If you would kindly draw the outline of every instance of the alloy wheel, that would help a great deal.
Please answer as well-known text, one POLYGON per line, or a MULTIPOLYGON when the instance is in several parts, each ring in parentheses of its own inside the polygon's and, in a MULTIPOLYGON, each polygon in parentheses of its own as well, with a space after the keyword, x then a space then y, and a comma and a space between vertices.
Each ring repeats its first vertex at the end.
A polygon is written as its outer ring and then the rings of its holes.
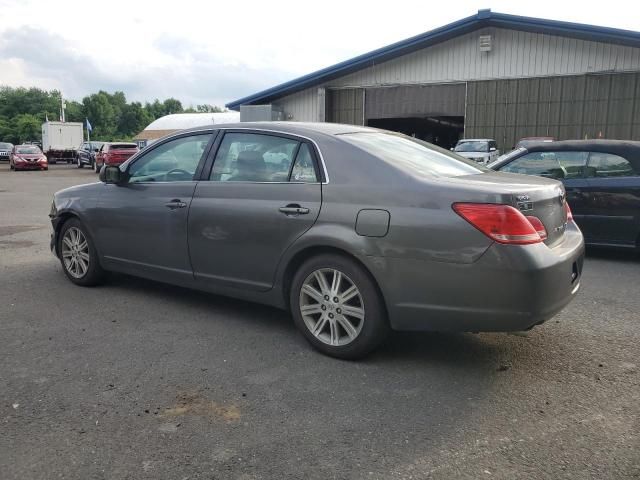
POLYGON ((336 269, 329 268, 315 270, 305 279, 300 290, 299 304, 302 317, 307 328, 319 341, 332 346, 341 346, 349 344, 357 338, 361 331, 365 320, 365 312, 363 298, 357 286, 348 276, 336 269))
POLYGON ((86 238, 82 231, 76 227, 72 227, 65 231, 62 241, 62 257, 65 268, 69 274, 75 278, 81 278, 85 276, 88 270, 90 262, 89 246, 86 238))

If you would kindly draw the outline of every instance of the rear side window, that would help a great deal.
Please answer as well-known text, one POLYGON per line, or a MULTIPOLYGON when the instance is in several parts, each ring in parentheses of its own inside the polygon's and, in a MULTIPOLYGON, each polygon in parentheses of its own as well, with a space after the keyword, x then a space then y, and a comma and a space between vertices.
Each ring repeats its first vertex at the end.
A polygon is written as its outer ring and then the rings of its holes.
POLYGON ((234 182, 316 182, 314 162, 308 145, 294 139, 272 135, 249 133, 232 133, 226 133, 216 155, 210 177, 211 181, 234 182))
POLYGON ((434 145, 402 135, 389 133, 369 133, 360 132, 340 135, 343 140, 379 158, 384 161, 412 174, 432 176, 443 176, 452 177, 473 174, 477 174, 487 171, 486 168, 434 145))
POLYGON ((587 175, 590 177, 622 177, 638 175, 639 172, 635 171, 630 162, 624 158, 620 156, 608 153, 596 152, 590 152, 587 168, 587 175))
POLYGON ((583 170, 588 156, 588 152, 555 151, 557 152, 532 152, 514 160, 501 168, 499 171, 540 176, 557 179, 578 178, 583 176, 583 170))

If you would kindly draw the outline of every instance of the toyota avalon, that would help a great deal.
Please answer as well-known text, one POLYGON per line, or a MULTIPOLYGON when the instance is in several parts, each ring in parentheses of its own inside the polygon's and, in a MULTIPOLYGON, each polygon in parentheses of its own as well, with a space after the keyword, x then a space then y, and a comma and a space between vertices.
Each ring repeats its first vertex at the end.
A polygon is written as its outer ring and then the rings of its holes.
POLYGON ((339 358, 358 358, 382 343, 389 330, 470 331, 521 331, 547 321, 569 303, 579 289, 584 251, 582 234, 573 221, 561 182, 545 178, 494 172, 477 163, 427 143, 396 133, 351 125, 273 122, 201 127, 166 136, 118 166, 105 165, 100 172, 100 182, 73 187, 55 194, 50 214, 53 227, 51 245, 70 281, 80 286, 97 285, 110 270, 289 309, 298 328, 315 348, 339 358))

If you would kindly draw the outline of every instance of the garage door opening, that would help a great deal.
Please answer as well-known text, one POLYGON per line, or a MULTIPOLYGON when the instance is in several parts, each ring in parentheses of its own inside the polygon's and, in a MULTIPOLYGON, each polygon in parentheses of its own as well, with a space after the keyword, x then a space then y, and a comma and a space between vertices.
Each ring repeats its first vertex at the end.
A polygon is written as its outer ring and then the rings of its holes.
POLYGON ((460 116, 430 116, 428 117, 390 118, 368 119, 368 126, 385 129, 402 133, 429 142, 447 149, 454 147, 458 140, 463 137, 464 131, 464 117, 460 116))

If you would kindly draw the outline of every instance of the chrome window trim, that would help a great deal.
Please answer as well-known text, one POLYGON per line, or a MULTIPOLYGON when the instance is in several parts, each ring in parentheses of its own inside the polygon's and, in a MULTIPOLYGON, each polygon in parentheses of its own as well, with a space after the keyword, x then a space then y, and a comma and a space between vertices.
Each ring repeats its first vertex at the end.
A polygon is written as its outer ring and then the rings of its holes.
MULTIPOLYGON (((212 133, 217 130, 218 131, 241 130, 280 134, 292 136, 304 139, 312 143, 316 149, 325 178, 325 181, 319 182, 235 182, 232 183, 291 183, 314 184, 329 184, 330 182, 328 173, 323 155, 319 146, 315 140, 309 137, 300 134, 271 129, 266 129, 258 127, 224 127, 222 123, 220 127, 209 127, 196 130, 188 130, 190 131, 181 130, 168 135, 157 140, 169 141, 174 137, 187 134, 191 134, 212 133)), ((120 166, 134 162, 143 152, 148 151, 146 148, 138 152, 124 163, 120 166)), ((140 184, 177 183, 175 182, 135 182, 140 184)))
MULTIPOLYGON (((321 182, 245 182, 248 183, 288 183, 329 184, 329 177, 322 152, 316 141, 311 138, 300 134, 271 129, 266 129, 258 127, 227 127, 221 126, 218 130, 230 131, 237 130, 242 130, 258 132, 273 133, 296 137, 304 139, 310 142, 315 146, 325 178, 325 181, 321 182)), ((232 182, 235 183, 244 183, 242 182, 232 182)))

